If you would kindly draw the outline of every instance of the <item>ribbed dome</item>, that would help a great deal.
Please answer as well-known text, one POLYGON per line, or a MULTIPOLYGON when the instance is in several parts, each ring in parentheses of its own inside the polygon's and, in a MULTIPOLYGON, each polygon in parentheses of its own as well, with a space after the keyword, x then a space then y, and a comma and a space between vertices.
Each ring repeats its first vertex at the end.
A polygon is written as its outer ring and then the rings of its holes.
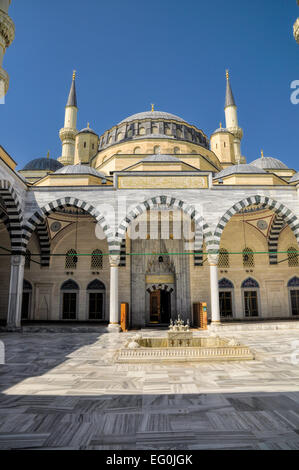
POLYGON ((299 172, 295 173, 289 181, 290 183, 299 181, 299 172))
POLYGON ((54 159, 48 158, 44 157, 46 158, 39 158, 32 160, 28 163, 27 163, 23 169, 23 171, 31 170, 36 171, 40 170, 45 171, 50 171, 54 172, 63 167, 63 165, 58 161, 54 159))
POLYGON ((76 164, 78 165, 68 165, 61 168, 54 173, 57 174, 61 174, 76 175, 78 174, 91 175, 95 176, 106 179, 106 175, 104 173, 100 172, 89 166, 80 164, 76 164))
POLYGON ((272 157, 261 157, 251 162, 251 165, 253 165, 259 168, 266 169, 288 169, 288 168, 284 163, 277 159, 272 157))
POLYGON ((264 174, 267 172, 266 171, 250 164, 241 164, 237 165, 233 165, 224 169, 217 174, 216 173, 215 179, 221 178, 227 176, 234 174, 254 174, 252 173, 259 174, 264 174))
POLYGON ((161 154, 154 154, 146 157, 141 160, 143 162, 173 162, 177 163, 181 161, 178 158, 171 155, 161 154))
POLYGON ((174 120, 182 122, 186 122, 186 121, 179 117, 170 113, 159 111, 145 111, 147 112, 143 112, 132 115, 128 117, 119 123, 120 124, 133 121, 136 120, 149 119, 153 119, 153 120, 157 119, 174 120))

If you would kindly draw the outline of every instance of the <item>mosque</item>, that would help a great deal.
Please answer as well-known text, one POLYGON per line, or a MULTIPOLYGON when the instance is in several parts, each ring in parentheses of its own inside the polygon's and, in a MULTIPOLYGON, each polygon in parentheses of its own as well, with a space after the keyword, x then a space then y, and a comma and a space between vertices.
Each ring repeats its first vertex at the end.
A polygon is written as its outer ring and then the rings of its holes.
MULTIPOLYGON (((130 328, 165 325, 179 314, 192 324, 196 324, 194 304, 207 302, 209 320, 215 325, 224 322, 299 318, 299 173, 274 156, 261 155, 249 162, 241 151, 243 131, 238 122, 238 112, 228 72, 226 73, 225 125, 218 127, 209 137, 202 129, 173 114, 152 109, 129 116, 100 135, 88 125, 82 130, 77 129, 78 104, 74 72, 66 104, 64 126, 59 133, 62 146, 61 154, 56 160, 47 156, 31 160, 20 170, 16 171, 17 164, 4 148, 5 141, 0 149, 0 321, 12 330, 28 322, 95 322, 108 324, 112 331, 119 328, 121 304, 127 304, 130 328)), ((9 0, 0 0, 1 15, 8 18, 9 0)), ((6 34, 6 46, 14 36, 6 34)))

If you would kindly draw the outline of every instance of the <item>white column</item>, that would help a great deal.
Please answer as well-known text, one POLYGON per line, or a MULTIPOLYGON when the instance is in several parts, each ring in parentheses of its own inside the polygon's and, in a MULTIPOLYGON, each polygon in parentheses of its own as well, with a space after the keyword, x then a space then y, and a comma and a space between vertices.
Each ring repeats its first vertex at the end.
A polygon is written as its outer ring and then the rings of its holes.
POLYGON ((218 255, 209 255, 208 260, 210 268, 210 280, 211 302, 211 316, 212 324, 220 323, 220 318, 219 295, 218 272, 218 255))
POLYGON ((114 331, 119 331, 120 328, 119 323, 120 322, 119 315, 119 308, 118 285, 118 275, 120 256, 110 256, 110 305, 109 328, 116 330, 114 331))
POLYGON ((25 256, 16 255, 11 257, 11 272, 10 277, 9 300, 8 307, 7 324, 7 328, 11 328, 13 329, 21 327, 21 311, 22 307, 23 287, 24 274, 25 256))

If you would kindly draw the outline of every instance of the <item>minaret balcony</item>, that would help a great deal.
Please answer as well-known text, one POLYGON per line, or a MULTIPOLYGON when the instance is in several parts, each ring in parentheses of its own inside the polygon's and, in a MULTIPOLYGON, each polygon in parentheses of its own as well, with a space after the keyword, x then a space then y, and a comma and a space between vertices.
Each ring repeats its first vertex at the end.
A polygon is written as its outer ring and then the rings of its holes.
POLYGON ((299 45, 299 19, 298 17, 295 23, 293 28, 295 40, 296 40, 299 45))
POLYGON ((240 140, 243 138, 243 132, 242 128, 238 127, 230 127, 226 129, 237 138, 240 140))
POLYGON ((76 136, 78 132, 77 130, 70 128, 62 128, 59 133, 60 140, 63 142, 67 140, 74 141, 76 136))
POLYGON ((7 92, 9 87, 9 76, 5 70, 0 67, 0 99, 4 99, 3 98, 7 92))
POLYGON ((8 48, 13 41, 15 36, 15 26, 13 20, 4 12, 0 10, 0 35, 5 41, 5 46, 8 48))

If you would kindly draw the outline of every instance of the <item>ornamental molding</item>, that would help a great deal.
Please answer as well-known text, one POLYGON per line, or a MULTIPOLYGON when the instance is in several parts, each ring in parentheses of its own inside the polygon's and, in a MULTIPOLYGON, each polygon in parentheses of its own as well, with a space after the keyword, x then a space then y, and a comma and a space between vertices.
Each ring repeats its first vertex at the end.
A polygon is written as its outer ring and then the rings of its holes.
POLYGON ((5 39, 5 43, 6 47, 9 47, 13 41, 15 37, 15 26, 13 21, 7 14, 0 10, 0 35, 5 39))

